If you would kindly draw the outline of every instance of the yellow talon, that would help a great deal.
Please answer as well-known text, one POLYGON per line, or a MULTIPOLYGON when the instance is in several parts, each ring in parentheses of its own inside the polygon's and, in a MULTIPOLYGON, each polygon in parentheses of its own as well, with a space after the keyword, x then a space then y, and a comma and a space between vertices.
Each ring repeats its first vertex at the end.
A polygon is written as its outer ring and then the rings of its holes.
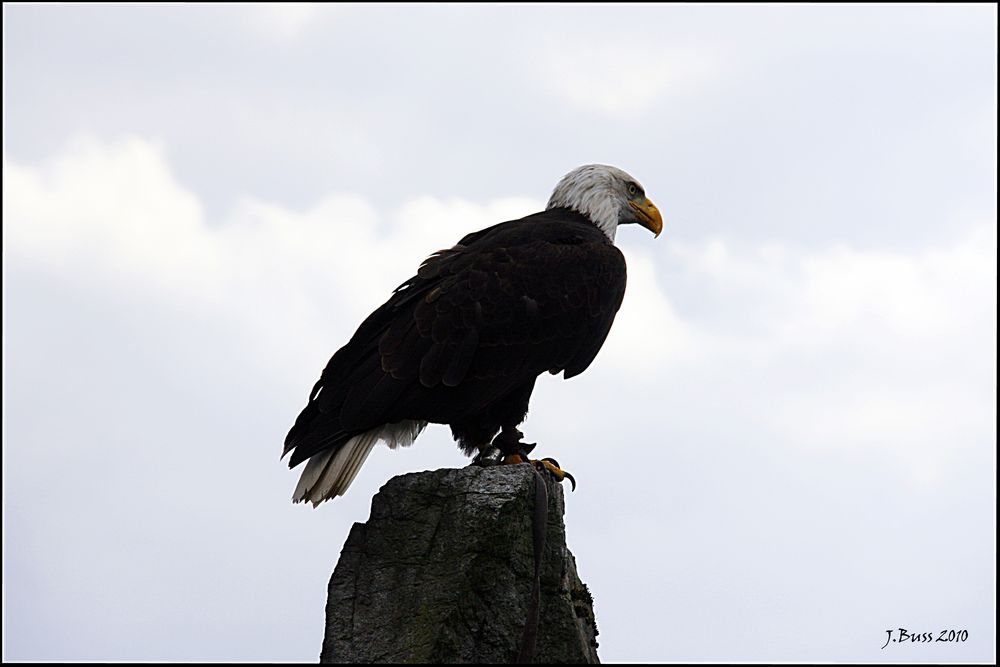
POLYGON ((567 478, 570 480, 572 486, 570 490, 575 491, 576 484, 575 479, 571 474, 561 469, 558 464, 554 459, 547 458, 539 460, 532 460, 531 463, 536 466, 548 471, 553 474, 557 481, 560 482, 567 478))
POLYGON ((550 458, 534 460, 528 459, 520 454, 512 454, 506 456, 502 461, 502 465, 514 465, 527 462, 544 471, 546 470, 552 474, 559 483, 568 478, 571 483, 573 492, 576 487, 575 478, 569 473, 561 469, 556 461, 550 458))
POLYGON ((532 460, 531 463, 538 467, 546 469, 554 475, 558 481, 562 481, 566 474, 558 467, 547 460, 532 460))

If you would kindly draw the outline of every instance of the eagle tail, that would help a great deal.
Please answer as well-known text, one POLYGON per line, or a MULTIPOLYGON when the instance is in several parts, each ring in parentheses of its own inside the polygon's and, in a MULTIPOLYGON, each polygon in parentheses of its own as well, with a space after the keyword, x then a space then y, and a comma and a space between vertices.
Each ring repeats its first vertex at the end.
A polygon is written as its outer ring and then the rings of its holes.
POLYGON ((374 429, 351 438, 338 448, 334 448, 318 453, 309 459, 293 494, 293 502, 311 502, 315 508, 322 502, 344 494, 352 482, 378 440, 380 429, 374 429))
POLYGON ((339 447, 331 447, 312 456, 307 462, 292 497, 294 503, 310 501, 315 508, 322 502, 344 494, 355 478, 373 448, 380 440, 384 440, 390 448, 409 446, 426 426, 427 422, 412 420, 405 420, 397 423, 386 424, 351 437, 339 447))

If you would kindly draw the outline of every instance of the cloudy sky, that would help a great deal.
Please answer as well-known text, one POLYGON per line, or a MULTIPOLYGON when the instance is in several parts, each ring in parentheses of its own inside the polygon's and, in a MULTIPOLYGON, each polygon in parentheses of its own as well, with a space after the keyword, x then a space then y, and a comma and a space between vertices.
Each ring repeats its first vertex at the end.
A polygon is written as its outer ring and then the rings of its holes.
POLYGON ((575 379, 541 378, 523 431, 580 480, 565 517, 581 575, 594 592, 603 660, 818 660, 907 661, 995 660, 997 184, 997 11, 995 5, 837 6, 21 6, 3 5, 3 171, 3 655, 7 660, 316 660, 321 646, 326 585, 351 523, 366 520, 371 497, 388 478, 409 471, 466 465, 445 427, 431 426, 409 451, 375 450, 346 497, 313 509, 288 502, 298 476, 278 460, 283 437, 328 358, 426 255, 481 227, 537 211, 561 175, 583 163, 613 163, 636 176, 666 216, 660 239, 631 226, 617 236, 629 263, 629 291, 607 343, 590 370, 575 379), (968 630, 966 642, 883 646, 888 628, 915 631, 968 630))

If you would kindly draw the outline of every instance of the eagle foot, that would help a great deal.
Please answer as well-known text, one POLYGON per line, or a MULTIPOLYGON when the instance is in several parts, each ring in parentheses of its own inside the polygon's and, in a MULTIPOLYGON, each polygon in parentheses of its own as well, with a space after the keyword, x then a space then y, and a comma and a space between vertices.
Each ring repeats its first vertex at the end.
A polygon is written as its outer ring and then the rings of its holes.
POLYGON ((531 463, 540 470, 546 470, 553 475, 558 482, 562 482, 565 479, 569 479, 571 483, 571 491, 575 491, 576 485, 575 478, 568 472, 560 468, 558 463, 555 459, 547 457, 539 460, 532 460, 531 463))
POLYGON ((547 457, 548 458, 533 460, 528 458, 527 452, 520 452, 520 453, 509 455, 504 458, 502 463, 506 465, 518 464, 527 462, 534 466, 541 472, 549 472, 560 483, 565 479, 569 479, 571 483, 571 490, 575 491, 576 485, 575 478, 568 472, 560 468, 558 463, 555 459, 547 457))

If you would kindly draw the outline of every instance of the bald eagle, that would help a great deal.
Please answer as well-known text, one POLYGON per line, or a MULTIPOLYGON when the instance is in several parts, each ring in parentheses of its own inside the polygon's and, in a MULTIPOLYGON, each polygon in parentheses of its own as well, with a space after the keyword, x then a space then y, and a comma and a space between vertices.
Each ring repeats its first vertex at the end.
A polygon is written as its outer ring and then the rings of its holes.
POLYGON ((349 342, 332 356, 286 438, 283 456, 290 453, 289 468, 307 461, 292 500, 317 504, 344 494, 377 441, 385 441, 391 448, 410 445, 428 423, 448 424, 456 442, 468 456, 498 451, 510 462, 519 462, 530 448, 517 429, 526 416, 536 378, 546 371, 569 378, 581 373, 591 364, 604 342, 624 297, 627 263, 613 243, 619 224, 638 223, 658 236, 663 226, 661 215, 635 179, 620 169, 603 165, 586 165, 569 172, 556 186, 544 211, 471 233, 452 248, 435 253, 361 324, 349 342))

